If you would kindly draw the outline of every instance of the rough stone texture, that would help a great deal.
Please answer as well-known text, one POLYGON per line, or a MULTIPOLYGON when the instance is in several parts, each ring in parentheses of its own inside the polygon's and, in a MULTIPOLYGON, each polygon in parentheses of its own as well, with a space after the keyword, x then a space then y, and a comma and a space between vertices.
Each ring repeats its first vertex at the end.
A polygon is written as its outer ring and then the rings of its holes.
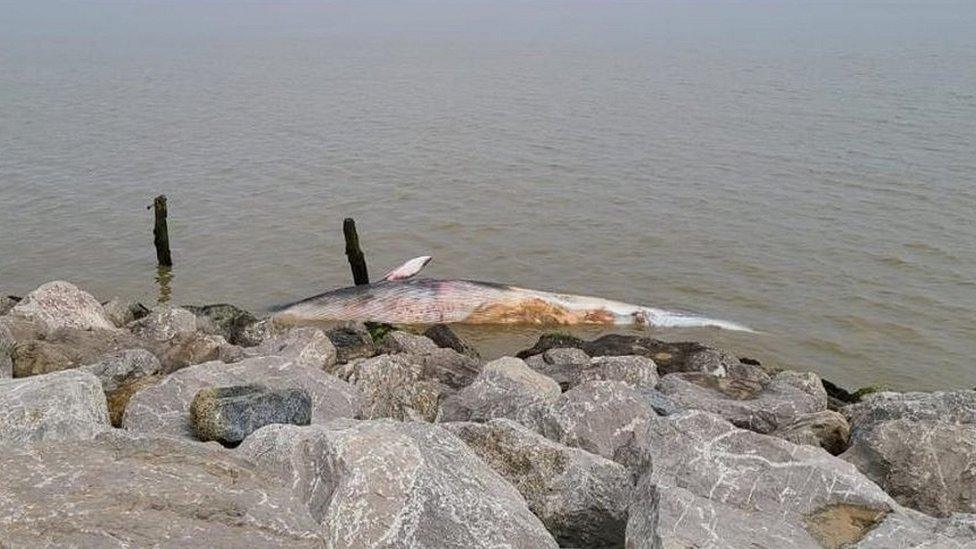
POLYGON ((665 395, 656 389, 644 389, 640 391, 647 402, 658 415, 665 416, 672 415, 684 411, 684 408, 678 405, 665 395))
POLYGON ((332 419, 358 417, 362 406, 362 397, 356 388, 318 369, 277 357, 260 357, 229 364, 216 361, 188 367, 167 376, 161 383, 141 390, 133 395, 127 404, 122 426, 130 430, 162 433, 192 438, 193 434, 189 419, 190 405, 197 392, 205 387, 245 384, 262 384, 274 388, 298 388, 306 390, 312 399, 312 423, 323 423, 332 419))
POLYGON ((0 295, 0 316, 6 315, 21 299, 13 296, 0 295))
POLYGON ((129 401, 134 394, 143 389, 157 385, 166 377, 162 374, 156 374, 143 377, 134 378, 124 382, 116 389, 105 393, 108 408, 109 418, 112 426, 118 428, 122 428, 122 421, 126 407, 129 401))
POLYGON ((13 365, 11 355, 16 344, 16 340, 10 330, 6 323, 0 323, 0 379, 9 378, 13 376, 13 365))
POLYGON ((234 386, 204 388, 197 393, 190 407, 190 416, 197 439, 204 441, 216 441, 225 446, 236 446, 254 431, 267 425, 278 424, 309 425, 311 418, 311 399, 305 390, 295 388, 273 389, 259 385, 238 385, 234 386))
POLYGON ((150 310, 140 303, 135 301, 129 301, 116 297, 103 305, 104 312, 113 325, 119 328, 122 328, 134 321, 142 318, 149 314, 150 310))
POLYGON ((155 342, 166 342, 179 334, 197 331, 197 318, 193 313, 185 309, 177 307, 163 307, 153 308, 148 315, 129 324, 128 328, 136 336, 155 342))
POLYGON ((898 507, 891 498, 849 464, 815 447, 795 445, 784 440, 736 428, 718 416, 700 411, 689 411, 650 422, 645 448, 653 465, 641 479, 631 505, 627 533, 627 547, 827 547, 856 542, 887 514, 898 507))
POLYGON ((378 344, 378 352, 390 354, 403 353, 411 353, 418 354, 428 352, 439 349, 437 345, 427 337, 399 330, 394 330, 385 335, 378 344))
POLYGON ((38 325, 43 332, 50 333, 61 328, 72 328, 84 330, 116 330, 115 326, 107 316, 101 304, 93 297, 70 283, 62 281, 54 281, 42 285, 30 293, 12 308, 9 314, 29 320, 38 325))
POLYGON ((579 373, 579 382, 598 381, 621 381, 638 390, 653 389, 659 381, 656 365, 652 360, 645 357, 635 356, 609 356, 591 358, 588 366, 579 373))
POLYGON ((256 346, 266 340, 281 334, 287 331, 290 327, 278 325, 272 318, 264 318, 254 323, 247 326, 240 331, 239 336, 241 341, 240 345, 244 347, 251 347, 256 346))
POLYGON ((91 442, 47 443, 0 451, 0 469, 3 473, 3 495, 0 499, 0 544, 4 547, 56 547, 107 548, 150 547, 171 548, 259 547, 264 548, 320 548, 324 544, 305 506, 285 487, 257 474, 250 464, 212 446, 161 437, 137 436, 116 431, 103 434, 91 442))
POLYGON ((445 423, 444 427, 459 437, 494 470, 516 487, 528 503, 529 507, 542 521, 562 547, 615 547, 623 545, 632 478, 626 468, 614 462, 587 452, 555 443, 509 419, 498 419, 485 423, 445 423))
POLYGON ((478 351, 459 336, 447 325, 442 324, 435 324, 424 331, 423 335, 429 338, 439 347, 451 349, 459 353, 476 359, 480 358, 478 351))
POLYGON ((558 398, 561 392, 559 385, 553 380, 532 370, 520 359, 509 357, 503 357, 485 365, 481 372, 471 384, 457 393, 446 398, 442 403, 439 421, 485 421, 495 418, 507 417, 525 424, 536 425, 540 421, 539 416, 544 410, 546 404, 558 398))
POLYGON ((741 363, 738 358, 725 351, 708 347, 696 342, 667 342, 647 337, 619 334, 609 334, 591 341, 584 341, 576 337, 557 334, 544 334, 532 348, 519 352, 516 356, 523 358, 542 353, 556 347, 574 347, 582 349, 590 356, 610 356, 633 355, 643 356, 654 360, 661 375, 677 372, 702 372, 724 377, 730 368, 737 369, 741 363))
POLYGON ((258 467, 278 476, 279 482, 293 486, 296 492, 304 497, 314 518, 320 521, 328 547, 430 547, 468 549, 472 547, 553 548, 557 545, 514 488, 486 465, 461 440, 439 427, 424 423, 378 420, 358 422, 345 422, 330 429, 324 426, 301 427, 273 425, 253 433, 236 452, 255 463, 258 467))
POLYGON ((54 372, 97 362, 107 355, 126 349, 145 348, 151 352, 156 345, 139 339, 124 331, 118 330, 84 330, 73 328, 62 328, 42 336, 44 339, 31 339, 23 338, 18 340, 12 356, 14 377, 24 377, 54 372))
POLYGON ((863 398, 861 402, 842 409, 852 424, 851 447, 842 456, 880 485, 900 503, 935 516, 946 516, 955 512, 976 513, 976 390, 926 393, 874 393, 863 398))
POLYGON ((579 383, 580 372, 590 365, 590 356, 580 349, 572 347, 564 348, 560 347, 547 350, 540 354, 529 357, 525 360, 527 365, 534 370, 555 380, 565 392, 579 383))
POLYGON ((103 390, 107 393, 116 390, 127 381, 159 373, 162 369, 160 362, 152 353, 143 349, 127 349, 111 353, 104 357, 98 362, 80 367, 79 370, 94 374, 101 382, 103 390))
POLYGON ((337 360, 340 364, 358 358, 368 358, 377 354, 376 346, 369 331, 363 323, 355 322, 348 322, 330 329, 326 333, 337 350, 337 360))
POLYGON ((261 342, 252 342, 246 332, 247 328, 257 322, 257 318, 249 312, 230 304, 212 304, 199 306, 189 305, 183 307, 197 316, 198 322, 207 326, 211 332, 222 337, 230 343, 236 345, 247 346, 261 342))
POLYGON ((395 355, 380 355, 376 357, 364 359, 356 359, 337 367, 334 371, 338 377, 358 387, 366 399, 362 418, 369 419, 392 418, 401 421, 405 420, 433 422, 436 418, 442 398, 453 391, 433 377, 428 375, 423 362, 408 353, 395 355))
POLYGON ((563 394, 547 408, 538 430, 547 437, 566 445, 579 448, 615 461, 631 468, 636 472, 647 465, 640 449, 648 421, 658 416, 643 396, 625 383, 617 381, 594 381, 581 384, 563 394))
POLYGON ((826 395, 819 378, 815 374, 786 371, 776 375, 769 383, 764 385, 756 381, 736 378, 722 378, 706 374, 688 372, 665 375, 656 388, 678 405, 687 408, 704 410, 721 415, 737 426, 761 433, 769 433, 793 423, 800 415, 826 410, 826 395))
POLYGON ((850 426, 843 415, 834 411, 826 410, 819 412, 799 415, 791 424, 779 428, 769 434, 797 444, 803 444, 822 447, 833 455, 839 455, 847 449, 850 437, 850 426))
MULTIPOLYGON (((42 441, 65 441, 91 438, 109 427, 109 422, 105 397, 98 378, 89 373, 71 370, 23 379, 12 379, 0 380, 0 444, 20 445, 42 441)), ((7 471, 0 466, 4 478, 6 483, 7 471)))
POLYGON ((264 341, 258 346, 244 349, 244 353, 249 356, 279 356, 317 369, 324 370, 330 369, 336 362, 337 350, 325 332, 317 328, 309 327, 296 327, 264 341))
POLYGON ((890 514, 853 547, 857 549, 970 549, 976 546, 976 515, 968 514, 956 514, 947 518, 939 519, 905 509, 900 512, 890 514))
MULTIPOLYGON (((161 362, 166 373, 170 373, 191 365, 216 360, 227 362, 232 360, 224 360, 229 350, 238 348, 229 344, 222 336, 193 331, 179 333, 162 344, 161 357, 161 362)), ((230 357, 238 359, 243 358, 243 350, 239 350, 241 354, 230 357)))

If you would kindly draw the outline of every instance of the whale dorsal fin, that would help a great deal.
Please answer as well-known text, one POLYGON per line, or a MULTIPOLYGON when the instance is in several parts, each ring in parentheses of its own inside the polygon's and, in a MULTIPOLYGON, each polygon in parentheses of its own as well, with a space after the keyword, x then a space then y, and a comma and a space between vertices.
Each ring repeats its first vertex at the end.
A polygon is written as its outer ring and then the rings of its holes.
POLYGON ((409 260, 391 271, 384 276, 381 280, 391 280, 389 281, 409 279, 421 271, 431 260, 432 256, 421 256, 409 260))

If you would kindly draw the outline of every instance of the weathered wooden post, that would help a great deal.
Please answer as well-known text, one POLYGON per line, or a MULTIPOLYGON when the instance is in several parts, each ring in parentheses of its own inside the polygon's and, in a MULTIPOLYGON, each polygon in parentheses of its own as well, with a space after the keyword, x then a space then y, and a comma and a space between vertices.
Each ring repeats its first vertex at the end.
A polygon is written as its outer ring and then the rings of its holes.
POLYGON ((355 285, 364 285, 369 284, 369 278, 366 264, 363 252, 360 248, 355 222, 352 218, 345 218, 343 224, 343 229, 346 246, 345 252, 347 256, 353 275, 355 285))
POLYGON ((155 218, 154 231, 154 243, 156 251, 158 265, 162 267, 169 267, 173 265, 169 245, 167 221, 167 200, 165 195, 159 195, 154 199, 153 206, 155 218))

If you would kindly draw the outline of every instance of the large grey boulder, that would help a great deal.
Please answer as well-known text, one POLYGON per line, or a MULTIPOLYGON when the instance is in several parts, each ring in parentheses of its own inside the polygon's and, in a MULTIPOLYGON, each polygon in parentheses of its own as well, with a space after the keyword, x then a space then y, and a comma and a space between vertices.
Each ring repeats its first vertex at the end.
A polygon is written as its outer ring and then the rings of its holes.
POLYGON ((793 422, 788 425, 778 428, 769 434, 797 444, 803 444, 821 447, 833 455, 839 455, 847 449, 850 437, 850 426, 843 415, 830 409, 824 411, 799 415, 793 422))
MULTIPOLYGON (((23 379, 0 379, 0 444, 22 445, 42 441, 60 441, 89 439, 110 427, 105 397, 99 379, 90 373, 71 370, 23 379)), ((6 478, 6 469, 0 468, 6 478)))
POLYGON ((294 362, 322 370, 329 370, 336 363, 337 355, 337 350, 325 332, 317 328, 311 327, 295 327, 267 339, 255 347, 245 348, 243 353, 248 356, 278 356, 286 358, 294 362))
POLYGON ((638 356, 605 356, 591 358, 589 365, 579 373, 579 382, 598 381, 621 381, 638 390, 646 390, 653 389, 659 381, 656 364, 649 358, 638 356))
POLYGON ((536 429, 547 437, 568 446, 576 447, 628 466, 637 475, 647 464, 642 449, 647 423, 658 416, 643 395, 622 381, 593 381, 581 384, 564 393, 547 407, 536 429))
POLYGON ((21 447, 9 447, 0 452, 0 471, 4 471, 0 502, 0 545, 7 547, 52 547, 115 548, 144 547, 209 549, 219 547, 320 548, 324 545, 317 526, 302 503, 296 500, 288 488, 257 474, 251 465, 216 447, 167 437, 139 436, 116 431, 101 434, 93 441, 45 443, 21 447))
POLYGON ((225 446, 232 447, 237 445, 253 432, 262 427, 272 424, 308 425, 311 420, 312 400, 304 390, 295 388, 272 389, 261 385, 235 385, 231 386, 205 388, 198 392, 191 403, 190 418, 197 438, 202 441, 215 441, 225 446))
POLYGON ((71 328, 85 330, 117 330, 115 326, 107 316, 102 306, 94 297, 65 281, 54 281, 42 285, 30 293, 12 308, 8 314, 29 320, 39 326, 43 332, 50 333, 61 328, 71 328))
POLYGON ((689 411, 650 422, 647 432, 646 450, 653 465, 640 481, 631 506, 627 532, 627 546, 631 548, 650 547, 836 547, 856 542, 898 506, 888 495, 849 464, 816 447, 795 445, 784 440, 737 428, 718 416, 700 411, 689 411))
POLYGON ((423 362, 415 359, 415 355, 405 354, 381 355, 372 358, 356 359, 336 367, 333 371, 340 378, 356 386, 365 397, 363 412, 363 419, 393 418, 401 421, 405 420, 433 422, 437 417, 440 401, 453 391, 434 377, 428 375, 423 362))
POLYGON ((236 452, 291 487, 306 501, 314 518, 321 523, 328 547, 367 548, 423 547, 467 549, 471 547, 554 548, 556 544, 516 490, 478 458, 461 440, 439 427, 424 423, 379 420, 356 422, 345 421, 331 426, 298 427, 279 425, 268 426, 249 436, 236 452))
POLYGON ((446 398, 442 403, 439 421, 484 421, 503 417, 513 419, 524 424, 538 425, 540 416, 547 404, 556 400, 561 394, 560 386, 554 380, 531 369, 520 359, 509 357, 503 357, 485 365, 481 372, 471 384, 457 393, 446 398))
POLYGON ((19 338, 11 354, 12 358, 14 377, 24 377, 49 373, 95 363, 112 354, 127 349, 145 349, 152 352, 158 347, 154 344, 140 339, 122 330, 86 330, 74 328, 60 328, 37 339, 28 336, 19 338))
POLYGON ((859 403, 843 408, 853 427, 850 449, 841 456, 879 484, 900 503, 931 515, 943 517, 957 512, 976 513, 976 391, 956 391, 929 393, 879 393, 868 396, 859 403))
POLYGON ((121 298, 116 297, 102 305, 106 316, 116 327, 122 328, 134 321, 144 317, 149 314, 150 310, 137 301, 126 300, 121 298))
POLYGON ((900 512, 887 515, 883 521, 867 533, 861 541, 853 546, 857 549, 966 549, 976 547, 976 515, 968 514, 956 514, 941 519, 904 509, 900 512))
POLYGON ((382 340, 378 342, 377 348, 380 353, 390 354, 405 353, 412 353, 416 354, 429 352, 440 348, 430 339, 424 336, 400 330, 393 330, 383 336, 382 340))
POLYGON ((103 390, 107 393, 117 390, 123 384, 131 380, 159 373, 162 369, 160 362, 153 354, 144 349, 126 349, 114 352, 102 357, 98 362, 80 367, 79 370, 91 373, 100 380, 103 390))
POLYGON ((177 307, 161 306, 152 309, 148 315, 131 323, 127 327, 136 336, 147 340, 161 343, 169 340, 180 334, 194 332, 198 328, 196 315, 185 309, 177 307))
POLYGON ((580 372, 590 365, 590 356, 580 349, 572 347, 558 347, 547 350, 541 354, 532 356, 525 359, 526 364, 531 368, 542 374, 555 380, 563 390, 567 390, 579 384, 580 372))
POLYGON ((325 332, 337 350, 337 362, 344 363, 357 358, 367 358, 377 354, 376 345, 367 327, 362 322, 346 322, 325 332))
POLYGON ((578 547, 614 547, 623 545, 629 499, 633 487, 630 473, 621 465, 596 455, 555 443, 511 420, 498 419, 485 423, 446 423, 442 426, 464 440, 472 450, 493 469, 518 489, 530 508, 542 521, 561 546, 578 547))
POLYGON ((198 324, 205 326, 209 332, 222 337, 233 345, 248 346, 258 342, 252 342, 247 336, 247 328, 256 323, 257 319, 252 313, 230 304, 212 304, 203 306, 188 305, 183 307, 197 316, 198 324))
POLYGON ((160 344, 160 356, 164 371, 168 373, 184 368, 190 365, 217 360, 224 362, 233 362, 244 358, 244 350, 230 344, 221 336, 198 331, 179 332, 171 338, 160 344))
POLYGON ((189 420, 191 403, 199 390, 210 387, 246 384, 260 384, 275 388, 303 388, 312 398, 312 423, 323 423, 334 419, 358 417, 362 406, 362 396, 356 388, 316 368, 279 357, 260 357, 229 364, 216 361, 188 367, 171 374, 157 384, 138 391, 128 400, 122 422, 123 427, 130 430, 159 433, 193 438, 193 431, 189 420))
POLYGON ((727 419, 735 425, 761 433, 770 433, 795 422, 800 415, 825 411, 828 399, 817 374, 785 371, 779 373, 768 383, 738 378, 720 377, 698 373, 677 373, 664 376, 656 388, 679 406, 690 409, 699 409, 717 414, 727 419))

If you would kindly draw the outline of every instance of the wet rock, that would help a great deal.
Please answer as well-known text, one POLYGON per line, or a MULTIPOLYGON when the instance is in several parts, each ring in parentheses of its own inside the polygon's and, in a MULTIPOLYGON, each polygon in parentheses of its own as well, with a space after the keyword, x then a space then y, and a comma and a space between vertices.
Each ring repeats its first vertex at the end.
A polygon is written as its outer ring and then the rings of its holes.
POLYGON ((767 384, 739 378, 722 378, 706 374, 687 372, 664 376, 656 388, 681 407, 709 411, 730 420, 734 425, 761 433, 769 433, 793 423, 799 415, 826 411, 826 395, 818 377, 812 373, 802 373, 785 371, 778 374, 767 384))
POLYGON ((547 437, 568 446, 579 448, 625 465, 638 472, 647 465, 640 447, 643 442, 643 434, 649 421, 657 415, 642 394, 620 381, 593 381, 581 384, 563 394, 545 410, 539 431, 547 437))
POLYGON ((0 295, 0 316, 6 315, 20 300, 20 298, 13 296, 6 296, 0 295))
POLYGON ((129 400, 122 423, 124 428, 135 431, 153 432, 192 438, 193 434, 189 420, 189 409, 197 392, 208 387, 250 384, 260 384, 275 388, 296 388, 305 390, 312 399, 312 423, 323 423, 337 418, 358 417, 362 406, 362 396, 356 388, 318 369, 279 357, 258 357, 230 364, 215 361, 188 367, 171 374, 158 384, 138 391, 129 400))
POLYGON ((851 448, 840 457, 850 462, 881 486, 901 504, 935 516, 944 517, 957 512, 976 513, 976 392, 967 391, 928 393, 877 393, 866 398, 860 403, 843 408, 852 425, 851 448))
POLYGON ((230 344, 221 336, 194 331, 178 333, 162 344, 161 361, 165 373, 170 373, 191 365, 217 360, 229 362, 243 358, 243 350, 230 344))
POLYGON ((976 515, 968 514, 956 514, 946 518, 940 519, 903 509, 901 512, 888 514, 882 522, 867 533, 861 541, 853 546, 857 549, 962 549, 976 547, 976 515))
POLYGON ((131 380, 159 373, 162 369, 160 362, 153 354, 143 349, 127 349, 110 353, 98 362, 80 367, 79 370, 91 373, 100 380, 103 390, 107 393, 117 390, 120 386, 131 380))
POLYGON ((481 372, 471 384, 443 401, 439 421, 485 421, 495 418, 510 418, 525 424, 538 424, 539 415, 548 403, 558 398, 561 392, 559 385, 553 380, 529 368, 523 360, 510 357, 503 357, 485 365, 481 372))
POLYGON ((257 474, 250 464, 212 446, 166 437, 137 436, 113 430, 92 441, 48 443, 6 449, 0 453, 4 497, 0 498, 0 539, 8 547, 150 547, 210 548, 219 547, 316 548, 324 546, 317 527, 303 504, 295 499, 288 488, 257 474))
POLYGON ((833 383, 825 379, 821 380, 828 398, 828 409, 838 411, 846 405, 857 402, 859 399, 855 394, 851 393, 842 387, 833 383))
POLYGON ((71 328, 83 330, 116 330, 100 303, 91 295, 64 281, 55 281, 44 284, 31 292, 12 308, 9 314, 28 320, 36 324, 43 332, 50 333, 61 328, 71 328))
POLYGON ((434 547, 466 549, 470 547, 555 548, 556 544, 516 490, 475 455, 461 440, 435 425, 378 420, 344 423, 333 428, 325 426, 298 427, 279 425, 268 426, 249 436, 236 452, 290 486, 305 499, 314 518, 321 523, 327 547, 434 547))
POLYGON ((451 349, 460 354, 476 359, 480 358, 479 354, 476 349, 465 341, 459 336, 446 324, 435 324, 424 331, 423 335, 429 338, 439 347, 444 348, 451 349))
POLYGON ((458 436, 495 471, 516 487, 528 503, 529 507, 563 547, 623 547, 628 505, 632 484, 631 475, 623 466, 599 456, 553 442, 511 420, 497 419, 486 423, 447 423, 442 426, 458 436))
POLYGON ((598 381, 621 381, 638 390, 653 389, 659 381, 656 365, 652 360, 645 357, 635 356, 611 356, 609 357, 596 357, 591 359, 588 366, 579 373, 579 382, 598 381))
POLYGON ((834 411, 827 410, 819 412, 798 415, 792 423, 777 429, 770 434, 796 444, 803 444, 821 447, 833 455, 838 455, 844 452, 847 448, 850 436, 850 426, 843 415, 834 411))
POLYGON ((190 333, 197 330, 197 320, 194 314, 184 308, 162 306, 152 309, 148 315, 129 324, 128 328, 135 336, 156 342, 166 342, 179 334, 190 333))
POLYGON ((646 448, 653 465, 640 481, 631 506, 627 532, 627 547, 834 547, 857 542, 898 505, 891 498, 849 464, 815 447, 795 445, 784 440, 737 428, 715 415, 699 411, 688 411, 649 423, 646 448))
POLYGON ((591 341, 586 341, 570 336, 558 334, 547 334, 542 336, 532 348, 519 352, 516 356, 523 358, 539 354, 556 347, 574 347, 582 349, 590 356, 611 356, 634 355, 643 356, 654 360, 661 375, 677 372, 702 372, 724 377, 730 368, 735 369, 742 364, 737 357, 724 351, 706 346, 696 342, 667 342, 647 337, 619 334, 609 334, 591 341))
POLYGON ((230 304, 212 304, 199 306, 190 305, 182 307, 197 316, 198 321, 207 326, 210 332, 219 335, 232 344, 243 346, 261 343, 251 339, 246 332, 247 328, 256 323, 257 319, 254 315, 247 311, 230 304))
POLYGON ((578 384, 581 371, 590 365, 590 356, 580 349, 571 347, 564 348, 560 347, 547 350, 539 355, 535 355, 525 359, 527 365, 534 370, 555 380, 564 391, 578 384))
MULTIPOLYGON (((105 398, 98 378, 89 373, 71 370, 23 379, 0 379, 0 444, 22 445, 42 441, 60 441, 89 439, 109 427, 105 398)), ((4 473, 4 484, 6 489, 7 469, 0 468, 4 473)))
POLYGON ((403 353, 412 353, 416 354, 428 352, 439 349, 439 348, 433 341, 426 337, 399 330, 388 332, 378 344, 378 352, 390 354, 403 353))
POLYGON ((353 360, 334 369, 334 373, 340 378, 356 386, 365 397, 363 412, 363 419, 391 418, 403 421, 409 420, 433 422, 437 417, 440 400, 453 391, 433 377, 428 375, 423 362, 408 353, 395 355, 381 355, 371 358, 353 360))
POLYGON ((139 302, 126 300, 117 297, 102 305, 107 317, 115 327, 122 328, 136 320, 143 318, 149 314, 150 310, 139 302))
POLYGON ((368 358, 377 354, 377 350, 372 337, 364 324, 355 322, 348 322, 328 330, 326 334, 337 350, 337 362, 344 363, 357 358, 368 358))
POLYGON ((202 389, 195 396, 190 408, 190 419, 197 438, 202 441, 216 441, 225 446, 234 447, 259 428, 272 424, 309 425, 311 420, 311 398, 304 390, 295 388, 273 389, 259 385, 237 385, 202 389))
POLYGON ((328 370, 336 363, 337 351, 327 334, 318 328, 308 327, 297 327, 266 340, 256 347, 245 348, 244 353, 249 356, 279 356, 301 364, 322 370, 328 370))

